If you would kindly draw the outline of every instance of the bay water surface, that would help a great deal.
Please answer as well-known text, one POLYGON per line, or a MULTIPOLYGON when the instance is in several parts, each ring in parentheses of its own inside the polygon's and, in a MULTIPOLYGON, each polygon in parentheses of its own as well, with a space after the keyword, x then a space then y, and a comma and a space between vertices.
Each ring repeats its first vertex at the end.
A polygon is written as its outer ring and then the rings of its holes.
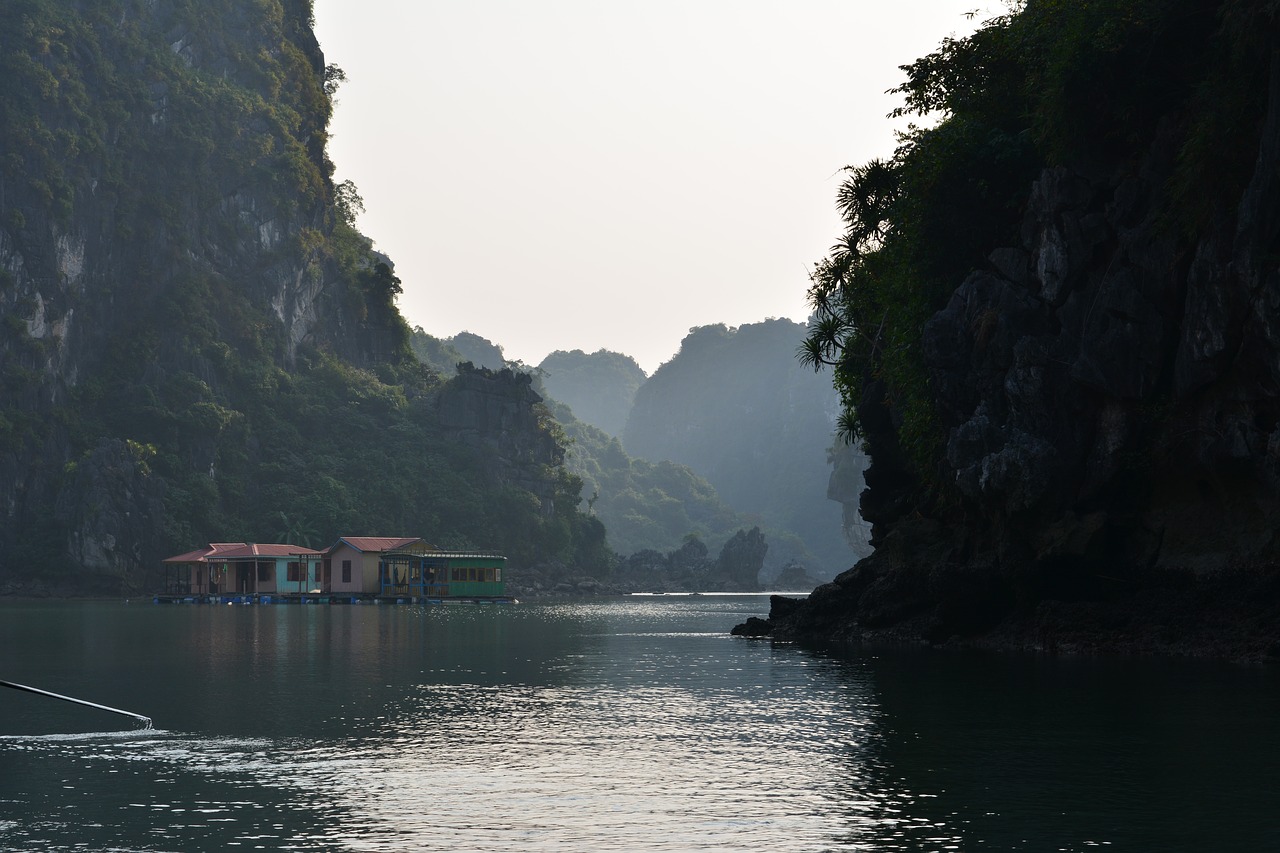
POLYGON ((0 689, 0 850, 667 851, 1280 850, 1280 681, 1274 668, 1178 661, 1078 659, 916 649, 867 649, 836 658, 773 642, 729 637, 729 627, 769 608, 764 596, 665 596, 503 606, 159 606, 141 602, 7 602, 0 604, 0 678, 143 714, 154 724, 16 691, 0 689))

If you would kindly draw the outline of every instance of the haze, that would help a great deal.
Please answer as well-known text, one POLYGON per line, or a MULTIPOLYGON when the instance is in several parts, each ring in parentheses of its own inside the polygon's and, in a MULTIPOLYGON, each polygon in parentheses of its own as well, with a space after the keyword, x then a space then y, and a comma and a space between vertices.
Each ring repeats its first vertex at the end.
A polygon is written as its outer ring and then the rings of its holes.
POLYGON ((806 317, 807 269, 832 245, 840 230, 833 202, 842 167, 892 153, 894 125, 884 117, 901 99, 885 93, 904 79, 898 67, 932 50, 944 36, 971 31, 973 3, 944 0, 770 2, 518 0, 316 0, 316 30, 328 60, 346 70, 329 146, 340 179, 355 181, 367 207, 358 224, 394 262, 405 286, 399 304, 408 321, 441 338, 469 330, 503 345, 507 357, 535 365, 552 349, 609 349, 632 355, 648 373, 670 358, 691 326, 806 317))

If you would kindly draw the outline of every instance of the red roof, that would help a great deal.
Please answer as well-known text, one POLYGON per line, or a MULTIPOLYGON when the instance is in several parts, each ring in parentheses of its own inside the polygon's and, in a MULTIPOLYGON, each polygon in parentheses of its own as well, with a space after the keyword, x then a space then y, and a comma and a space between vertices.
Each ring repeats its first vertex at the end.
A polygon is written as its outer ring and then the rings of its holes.
POLYGON ((167 563, 184 563, 203 562, 210 549, 205 548, 164 559, 162 562, 167 563))
POLYGON ((211 543, 209 547, 165 559, 163 563, 193 563, 214 561, 224 559, 241 559, 253 557, 278 557, 297 556, 318 557, 322 555, 321 551, 290 544, 220 543, 211 543))
MULTIPOLYGON (((338 543, 345 543, 356 550, 363 552, 378 552, 393 551, 422 541, 420 537, 407 538, 403 537, 341 537, 338 543)), ((330 550, 337 548, 337 542, 330 550)))
POLYGON ((257 556, 266 557, 277 557, 298 556, 319 557, 323 553, 317 550, 290 544, 248 544, 225 551, 217 551, 209 557, 216 559, 223 559, 244 558, 257 556))
POLYGON ((165 559, 161 562, 168 563, 183 563, 206 562, 209 557, 218 554, 222 554, 228 551, 247 547, 246 543, 212 543, 207 547, 165 559))

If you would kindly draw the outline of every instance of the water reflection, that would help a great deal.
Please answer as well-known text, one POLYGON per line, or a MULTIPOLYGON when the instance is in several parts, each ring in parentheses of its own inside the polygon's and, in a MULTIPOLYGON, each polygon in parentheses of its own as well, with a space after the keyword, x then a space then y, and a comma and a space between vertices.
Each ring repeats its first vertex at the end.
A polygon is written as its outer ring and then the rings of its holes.
MULTIPOLYGON (((0 740, 0 760, 16 771, 1 782, 0 840, 7 849, 42 849, 50 844, 185 849, 225 846, 319 849, 524 850, 546 847, 737 851, 747 845, 812 850, 830 847, 842 823, 842 781, 868 735, 865 723, 848 712, 869 703, 869 687, 800 652, 738 642, 723 632, 757 602, 634 602, 507 609, 244 608, 144 609, 113 617, 147 623, 117 625, 103 656, 90 644, 69 644, 26 662, 29 669, 111 673, 135 669, 133 703, 180 725, 145 737, 87 735, 74 739, 23 735, 0 740)), ((64 612, 60 637, 111 630, 111 615, 64 612)), ((0 629, 14 648, 25 633, 44 630, 19 616, 0 629)), ((110 677, 85 676, 79 692, 111 700, 110 677)), ((66 722, 43 715, 15 721, 36 730, 66 722)))
POLYGON ((883 850, 993 849, 1082 851, 1102 847, 1121 850, 1280 850, 1280 821, 1272 815, 1280 789, 1273 777, 1280 741, 1274 722, 1280 709, 1280 687, 1272 671, 1212 664, 1145 660, 1111 661, 910 650, 883 650, 858 657, 874 685, 879 723, 872 756, 858 763, 873 772, 863 791, 878 791, 892 824, 859 822, 844 840, 883 850))
POLYGON ((0 696, 0 846, 7 850, 81 849, 514 850, 611 848, 627 850, 1086 850, 1097 844, 1132 850, 1280 849, 1272 813, 1278 693, 1268 673, 1183 665, 1121 664, 900 651, 836 658, 726 636, 725 628, 760 609, 759 601, 707 597, 500 608, 315 607, 165 608, 104 605, 0 606, 0 640, 7 677, 152 715, 164 731, 102 733, 103 718, 47 700, 0 696))

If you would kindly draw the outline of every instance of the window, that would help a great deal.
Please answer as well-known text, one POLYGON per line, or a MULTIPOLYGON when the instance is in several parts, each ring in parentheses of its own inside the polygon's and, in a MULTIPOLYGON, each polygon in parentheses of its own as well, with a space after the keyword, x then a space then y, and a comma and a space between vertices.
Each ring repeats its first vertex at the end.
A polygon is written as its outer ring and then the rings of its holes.
POLYGON ((289 562, 287 565, 287 580, 291 582, 297 582, 302 580, 301 571, 300 566, 298 562, 289 562))
POLYGON ((341 578, 343 583, 351 583, 351 573, 352 565, 350 560, 342 560, 342 571, 341 578))
POLYGON ((256 564, 257 570, 257 580, 260 582, 268 582, 271 578, 271 572, 272 564, 268 562, 259 562, 256 564))

